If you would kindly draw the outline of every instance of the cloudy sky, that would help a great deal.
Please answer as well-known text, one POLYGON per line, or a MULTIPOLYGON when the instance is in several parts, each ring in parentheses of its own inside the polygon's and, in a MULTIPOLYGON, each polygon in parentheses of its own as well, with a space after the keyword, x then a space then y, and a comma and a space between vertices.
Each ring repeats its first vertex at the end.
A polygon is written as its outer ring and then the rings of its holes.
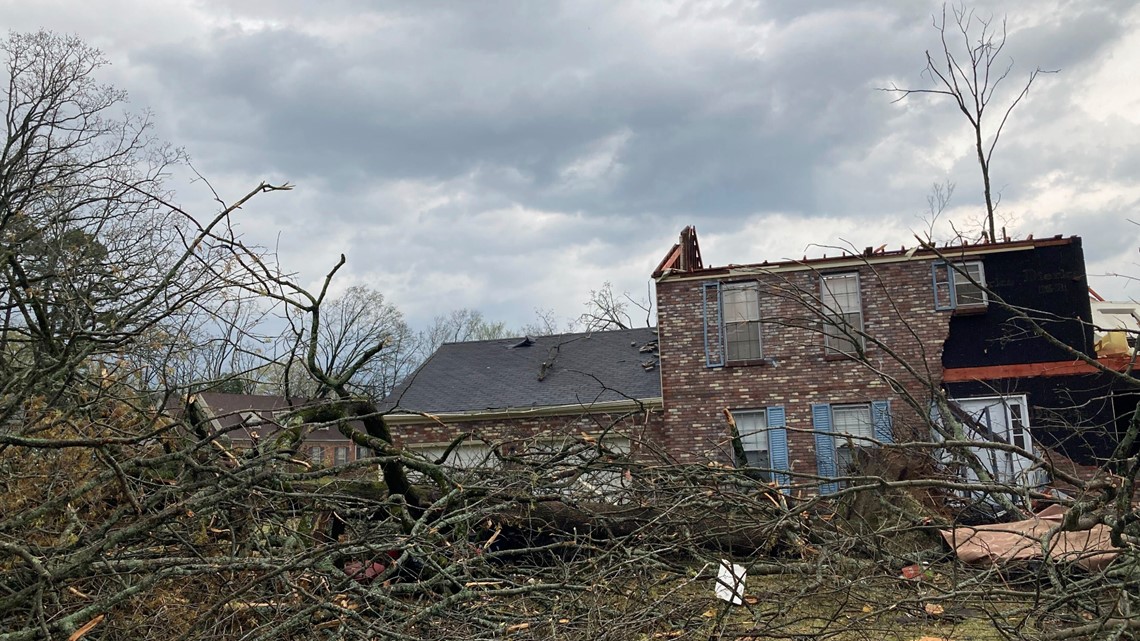
MULTIPOLYGON (((919 97, 895 103, 878 86, 929 87, 923 51, 940 46, 930 18, 942 4, 917 0, 722 1, 274 0, 0 0, 9 30, 49 29, 77 34, 104 51, 112 64, 103 77, 131 94, 133 106, 153 110, 162 136, 185 149, 221 194, 237 197, 262 180, 290 181, 296 190, 258 198, 238 218, 246 240, 278 249, 283 265, 313 283, 345 252, 348 262, 339 287, 363 283, 383 291, 417 326, 454 308, 469 307, 517 326, 533 320, 536 307, 568 319, 579 314, 589 291, 605 281, 643 297, 652 270, 685 224, 697 225, 706 264, 742 263, 835 252, 823 246, 910 246, 929 227, 924 217, 932 184, 951 180, 957 188, 935 236, 947 237, 950 224, 975 236, 982 206, 981 185, 967 124, 950 103, 919 97)), ((1011 100, 1035 67, 1061 71, 1039 78, 1007 125, 994 160, 993 179, 1002 196, 999 212, 1012 236, 1082 235, 1092 285, 1113 298, 1140 297, 1140 285, 1108 274, 1140 275, 1140 145, 1140 4, 1132 0, 1024 0, 973 4, 980 16, 1007 17, 1009 39, 1001 63, 1014 65, 994 104, 1011 100)), ((178 183, 178 200, 203 212, 211 205, 202 185, 178 183)))

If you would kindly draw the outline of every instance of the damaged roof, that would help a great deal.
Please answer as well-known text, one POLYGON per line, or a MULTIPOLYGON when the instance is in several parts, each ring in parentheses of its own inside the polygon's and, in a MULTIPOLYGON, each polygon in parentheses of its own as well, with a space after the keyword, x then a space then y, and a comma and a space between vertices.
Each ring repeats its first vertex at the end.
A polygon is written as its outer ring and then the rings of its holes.
POLYGON ((690 226, 683 228, 678 242, 671 247, 652 274, 657 280, 713 277, 741 273, 810 270, 862 264, 868 264, 914 260, 961 259, 993 252, 1002 252, 1076 243, 1080 242, 1077 236, 1065 237, 1057 235, 1050 238, 1034 239, 1032 234, 1022 240, 1004 239, 995 243, 983 241, 971 244, 963 241, 939 247, 916 239, 919 245, 891 250, 885 244, 878 247, 868 247, 861 251, 850 248, 833 248, 839 255, 812 257, 805 255, 799 260, 785 259, 755 263, 718 266, 705 265, 702 260, 695 228, 690 226))
POLYGON ((195 395, 197 399, 205 403, 213 417, 223 429, 229 429, 242 424, 252 413, 268 420, 272 420, 278 413, 294 411, 312 402, 299 398, 289 399, 281 396, 236 394, 213 392, 203 392, 195 395))
POLYGON ((442 414, 484 412, 569 406, 586 407, 596 404, 619 401, 657 399, 661 397, 656 328, 639 328, 627 330, 603 331, 444 344, 413 374, 381 402, 382 410, 442 414))

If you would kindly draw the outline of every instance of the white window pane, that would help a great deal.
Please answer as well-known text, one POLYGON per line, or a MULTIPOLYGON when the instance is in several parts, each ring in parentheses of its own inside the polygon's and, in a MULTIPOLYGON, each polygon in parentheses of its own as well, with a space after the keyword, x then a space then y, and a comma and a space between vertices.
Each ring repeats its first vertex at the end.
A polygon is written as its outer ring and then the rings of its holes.
POLYGON ((761 355, 761 346, 759 334, 759 322, 750 322, 746 323, 726 323, 726 343, 728 360, 740 360, 759 359, 761 355))
POLYGON ((743 286, 735 285, 723 288, 723 309, 726 322, 759 321, 758 288, 755 284, 743 286))
POLYGON ((862 339, 858 332, 862 330, 862 312, 859 291, 859 282, 857 274, 824 275, 821 279, 821 297, 827 319, 824 324, 825 346, 840 353, 852 353, 857 351, 857 346, 862 345, 862 339))
POLYGON ((766 412, 760 411, 758 412, 740 412, 734 413, 738 431, 743 446, 746 451, 768 451, 768 442, 766 428, 766 412))
POLYGON ((759 359, 761 355, 759 299, 758 284, 752 283, 726 285, 723 290, 723 305, 725 328, 725 340, 728 360, 746 360, 759 359))
POLYGON ((985 284, 983 265, 979 261, 957 265, 964 273, 955 274, 955 291, 958 305, 978 305, 987 303, 986 295, 980 286, 985 284), (978 285, 974 284, 971 280, 976 281, 978 285))
MULTIPOLYGON (((468 469, 479 466, 494 466, 498 459, 491 455, 490 448, 484 444, 471 444, 463 443, 452 450, 442 465, 459 469, 468 469)), ((433 463, 437 461, 443 456, 447 449, 446 445, 438 446, 420 446, 411 448, 416 454, 433 463)))
POLYGON ((869 438, 873 436, 873 426, 871 420, 871 414, 869 405, 859 405, 836 406, 832 408, 833 430, 836 434, 846 434, 856 438, 853 445, 860 446, 870 445, 868 441, 858 440, 864 438, 869 438))
POLYGON ((842 274, 840 275, 827 275, 822 278, 823 289, 822 296, 824 306, 828 313, 844 313, 860 311, 859 301, 858 280, 857 274, 842 274))

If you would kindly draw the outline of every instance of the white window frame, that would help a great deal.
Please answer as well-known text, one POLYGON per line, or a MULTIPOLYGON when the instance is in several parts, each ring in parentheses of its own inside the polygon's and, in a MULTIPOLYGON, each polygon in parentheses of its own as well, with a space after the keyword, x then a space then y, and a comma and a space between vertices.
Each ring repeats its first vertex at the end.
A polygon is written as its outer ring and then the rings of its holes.
MULTIPOLYGON (((1025 393, 997 396, 957 397, 950 400, 981 423, 985 424, 996 435, 991 408, 1001 406, 1008 422, 1002 429, 1003 438, 999 442, 1017 446, 1028 452, 1035 452, 1035 445, 1030 418, 1028 399, 1025 393)), ((1014 483, 1035 487, 1048 481, 1047 474, 1036 466, 1031 459, 1003 450, 979 447, 970 448, 998 483, 1014 483)), ((985 442, 985 437, 968 427, 965 440, 985 442)), ((964 477, 971 482, 978 480, 972 469, 963 469, 964 477)))
POLYGON ((980 308, 988 306, 988 295, 986 288, 984 265, 981 261, 968 261, 960 263, 953 264, 953 283, 955 291, 956 308, 980 308), (963 303, 963 290, 971 297, 976 299, 980 297, 980 300, 963 303), (971 282, 971 279, 977 283, 971 282))
POLYGON ((724 333, 725 357, 726 362, 738 362, 762 359, 763 347, 760 327, 759 282, 752 281, 727 283, 722 284, 721 291, 722 325, 724 333), (755 353, 746 355, 734 354, 734 347, 741 345, 755 345, 755 353), (730 303, 730 299, 743 295, 743 301, 730 303), (730 306, 740 311, 730 313, 730 306), (754 297, 754 301, 748 301, 749 293, 754 297), (734 333, 737 337, 734 341, 734 333))
POLYGON ((864 318, 861 294, 861 280, 858 272, 842 272, 840 273, 822 274, 820 278, 820 298, 822 310, 826 318, 823 325, 824 345, 829 354, 852 354, 864 348, 863 330, 864 326, 864 318), (855 309, 849 309, 842 306, 828 283, 842 279, 854 279, 855 309), (849 337, 843 330, 848 326, 855 337, 849 337))
POLYGON ((859 448, 874 445, 875 432, 874 419, 870 403, 831 404, 831 421, 835 451, 835 464, 837 472, 841 475, 846 475, 849 468, 854 461, 854 451, 859 448), (839 416, 857 413, 865 412, 866 422, 860 425, 861 430, 853 431, 850 427, 851 423, 845 420, 841 421, 839 416))
MULTIPOLYGON (((498 466, 499 460, 491 450, 490 446, 481 441, 465 441, 454 448, 443 463, 444 467, 457 470, 467 470, 477 468, 493 468, 498 466)), ((433 443, 431 444, 417 444, 408 446, 408 450, 431 463, 435 463, 444 453, 451 443, 433 443)))
POLYGON ((978 260, 950 263, 939 261, 932 266, 932 282, 936 311, 959 310, 983 310, 988 307, 988 296, 984 263, 978 260), (962 303, 964 296, 973 299, 969 302, 962 303))
POLYGON ((771 453, 768 438, 768 424, 767 409, 749 409, 747 410, 734 410, 732 413, 749 466, 762 470, 767 480, 771 473, 771 453))

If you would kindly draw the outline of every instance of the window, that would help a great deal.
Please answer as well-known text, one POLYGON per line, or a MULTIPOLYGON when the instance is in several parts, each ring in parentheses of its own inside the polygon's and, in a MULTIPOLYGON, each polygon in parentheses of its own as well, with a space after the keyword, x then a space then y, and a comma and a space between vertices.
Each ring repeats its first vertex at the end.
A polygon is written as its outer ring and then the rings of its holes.
MULTIPOLYGON (((767 413, 762 410, 759 411, 742 411, 733 413, 744 450, 748 466, 767 470, 771 468, 768 440, 767 425, 767 413)), ((771 480, 765 472, 765 480, 771 480)))
POLYGON ((968 262, 956 266, 964 273, 955 272, 954 282, 957 307, 970 306, 985 306, 988 301, 986 293, 983 288, 985 284, 984 273, 981 262, 968 262))
POLYGON ((628 437, 613 432, 603 435, 599 449, 596 437, 538 435, 523 442, 523 458, 528 464, 556 471, 547 477, 556 480, 543 491, 587 498, 601 498, 607 501, 620 501, 622 492, 626 489, 624 474, 629 467, 628 458, 632 444, 628 437))
POLYGON ((334 451, 334 465, 342 465, 348 462, 349 447, 341 447, 336 447, 334 451))
POLYGON ((757 283, 736 283, 723 286, 722 299, 727 357, 727 361, 755 360, 761 357, 759 298, 759 288, 757 283))
POLYGON ((874 438, 874 431, 871 414, 870 404, 854 404, 852 405, 836 405, 832 407, 832 427, 835 435, 836 463, 837 472, 841 475, 846 474, 854 461, 854 449, 872 444, 868 439, 874 438))
POLYGON ((826 318, 824 325, 825 346, 829 353, 838 353, 849 354, 856 353, 863 345, 862 337, 863 321, 858 274, 854 273, 830 274, 821 276, 821 300, 826 318))
MULTIPOLYGON (((480 442, 464 442, 452 449, 445 460, 439 463, 445 467, 456 469, 471 469, 477 467, 496 467, 499 459, 494 456, 490 447, 480 442)), ((413 445, 409 449, 429 462, 436 463, 447 453, 449 445, 413 445)))
POLYGON ((943 262, 935 263, 932 267, 932 277, 936 310, 942 311, 963 308, 972 309, 984 308, 988 303, 988 296, 984 288, 986 284, 983 263, 978 261, 950 264, 943 262))
POLYGON ((324 449, 320 446, 312 446, 307 449, 309 461, 312 465, 317 466, 323 465, 324 461, 324 449))
POLYGON ((707 367, 722 367, 729 362, 746 363, 762 359, 759 296, 760 287, 757 281, 728 283, 711 281, 701 284, 704 346, 707 367))
POLYGON ((356 460, 360 460, 372 456, 373 454, 371 449, 367 447, 356 445, 356 460))
POLYGON ((783 406, 775 405, 759 410, 753 409, 734 411, 733 415, 745 454, 746 462, 749 467, 761 469, 764 479, 771 483, 775 483, 783 493, 790 493, 789 458, 785 410, 783 406))
MULTIPOLYGON (((1021 395, 953 399, 952 404, 962 413, 955 415, 964 428, 966 439, 984 444, 993 443, 1014 445, 1032 453, 1034 447, 1032 437, 1026 396, 1021 395)), ((968 448, 977 458, 995 481, 1037 486, 1046 480, 1030 458, 986 445, 968 448)), ((962 473, 969 481, 977 481, 977 474, 971 469, 965 468, 962 473)))
MULTIPOLYGON (((812 424, 815 440, 817 474, 825 479, 834 479, 848 475, 857 449, 894 442, 893 425, 889 400, 878 400, 867 403, 831 405, 824 403, 812 404, 812 424)), ((820 494, 832 494, 840 488, 839 480, 823 481, 819 487, 820 494)))

